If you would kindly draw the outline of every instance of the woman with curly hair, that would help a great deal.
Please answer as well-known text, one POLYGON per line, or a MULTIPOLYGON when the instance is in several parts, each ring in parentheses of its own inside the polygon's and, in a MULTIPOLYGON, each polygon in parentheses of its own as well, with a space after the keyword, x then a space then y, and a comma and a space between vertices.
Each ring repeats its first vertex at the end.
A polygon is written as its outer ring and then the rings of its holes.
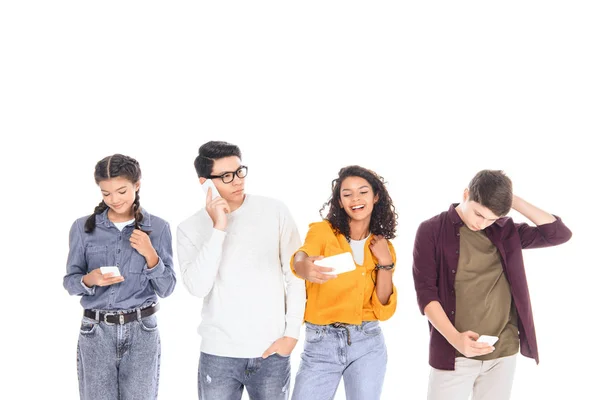
POLYGON ((304 244, 292 257, 291 264, 295 274, 306 281, 307 301, 305 315, 306 329, 304 350, 301 356, 301 362, 296 378, 292 400, 309 400, 332 399, 343 376, 346 398, 356 400, 371 400, 380 398, 386 369, 387 353, 379 322, 390 318, 396 312, 397 294, 392 279, 396 258, 393 246, 389 240, 395 237, 397 214, 382 178, 374 172, 359 166, 353 165, 341 169, 337 177, 332 183, 332 194, 321 210, 321 215, 328 208, 327 215, 323 221, 310 224, 304 244), (355 269, 335 276, 332 269, 317 265, 314 261, 346 252, 352 253, 355 269))

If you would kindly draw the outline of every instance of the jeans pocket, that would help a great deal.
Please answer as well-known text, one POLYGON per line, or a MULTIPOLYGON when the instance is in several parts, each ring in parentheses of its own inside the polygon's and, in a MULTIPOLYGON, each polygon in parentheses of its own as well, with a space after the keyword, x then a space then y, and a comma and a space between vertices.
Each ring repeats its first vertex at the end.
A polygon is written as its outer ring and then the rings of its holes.
POLYGON ((376 336, 381 334, 382 333, 381 328, 379 325, 379 321, 371 321, 366 323, 365 323, 363 327, 363 331, 366 336, 376 336))
POLYGON ((89 336, 93 335, 97 328, 98 324, 98 322, 92 319, 85 317, 82 318, 80 329, 80 334, 87 336, 89 336))
POLYGON ((149 332, 153 332, 157 330, 158 328, 156 315, 153 315, 143 318, 139 321, 141 327, 143 331, 149 332))
POLYGON ((277 353, 272 354, 281 358, 285 358, 286 359, 291 357, 291 354, 286 354, 288 355, 277 353))
POLYGON ((307 326, 305 334, 305 339, 307 343, 317 343, 321 341, 323 339, 324 335, 324 330, 322 329, 317 329, 310 327, 307 326))

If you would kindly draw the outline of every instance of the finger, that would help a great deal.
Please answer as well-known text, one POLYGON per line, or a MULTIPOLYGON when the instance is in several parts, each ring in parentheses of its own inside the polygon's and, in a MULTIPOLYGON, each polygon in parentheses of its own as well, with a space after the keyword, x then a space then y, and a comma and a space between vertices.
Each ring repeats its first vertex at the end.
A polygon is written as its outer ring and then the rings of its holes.
POLYGON ((334 271, 334 268, 326 267, 319 266, 315 265, 315 269, 316 271, 321 273, 326 272, 330 272, 334 271))
POLYGON ((484 349, 473 349, 472 354, 473 352, 473 356, 478 356, 488 354, 494 351, 496 349, 494 348, 489 348, 484 349))
POLYGON ((212 189, 210 186, 207 191, 206 200, 205 199, 206 204, 209 204, 211 202, 212 196, 212 189))
POLYGON ((104 281, 102 286, 106 286, 118 283, 124 281, 124 277, 122 276, 119 276, 111 278, 104 280, 104 281))
POLYGON ((268 357, 274 353, 276 352, 276 344, 274 343, 262 354, 262 358, 264 359, 268 357))
POLYGON ((469 330, 469 331, 464 332, 467 336, 468 337, 474 339, 472 340, 476 340, 478 339, 480 335, 477 333, 469 330))
POLYGON ((315 272, 313 276, 318 279, 324 282, 337 277, 337 275, 324 274, 317 272, 315 272))
POLYGON ((486 343, 478 342, 472 342, 471 346, 472 348, 483 349, 492 349, 493 347, 486 343))

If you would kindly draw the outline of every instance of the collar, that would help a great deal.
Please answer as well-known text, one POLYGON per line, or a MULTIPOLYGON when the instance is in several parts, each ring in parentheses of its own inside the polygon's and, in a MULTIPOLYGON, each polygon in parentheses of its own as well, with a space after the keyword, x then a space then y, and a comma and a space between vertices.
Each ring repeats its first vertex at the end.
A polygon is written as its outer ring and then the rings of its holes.
MULTIPOLYGON (((107 227, 109 227, 111 223, 112 222, 108 219, 107 215, 109 208, 107 208, 103 213, 96 215, 96 225, 103 225, 107 227)), ((148 213, 142 208, 141 213, 142 211, 143 218, 141 222, 140 221, 140 226, 143 227, 147 228, 151 227, 151 223, 150 214, 148 213)))

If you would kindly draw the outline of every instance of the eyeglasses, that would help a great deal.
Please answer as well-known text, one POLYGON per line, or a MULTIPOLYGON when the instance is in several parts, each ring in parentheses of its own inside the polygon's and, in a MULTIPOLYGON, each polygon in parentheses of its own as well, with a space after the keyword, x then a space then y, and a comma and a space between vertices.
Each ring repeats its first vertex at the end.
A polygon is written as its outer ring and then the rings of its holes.
POLYGON ((238 178, 242 179, 246 177, 248 168, 246 167, 248 166, 240 166, 236 171, 232 172, 226 172, 220 175, 209 175, 208 178, 211 179, 219 178, 226 184, 232 183, 236 174, 238 178))

